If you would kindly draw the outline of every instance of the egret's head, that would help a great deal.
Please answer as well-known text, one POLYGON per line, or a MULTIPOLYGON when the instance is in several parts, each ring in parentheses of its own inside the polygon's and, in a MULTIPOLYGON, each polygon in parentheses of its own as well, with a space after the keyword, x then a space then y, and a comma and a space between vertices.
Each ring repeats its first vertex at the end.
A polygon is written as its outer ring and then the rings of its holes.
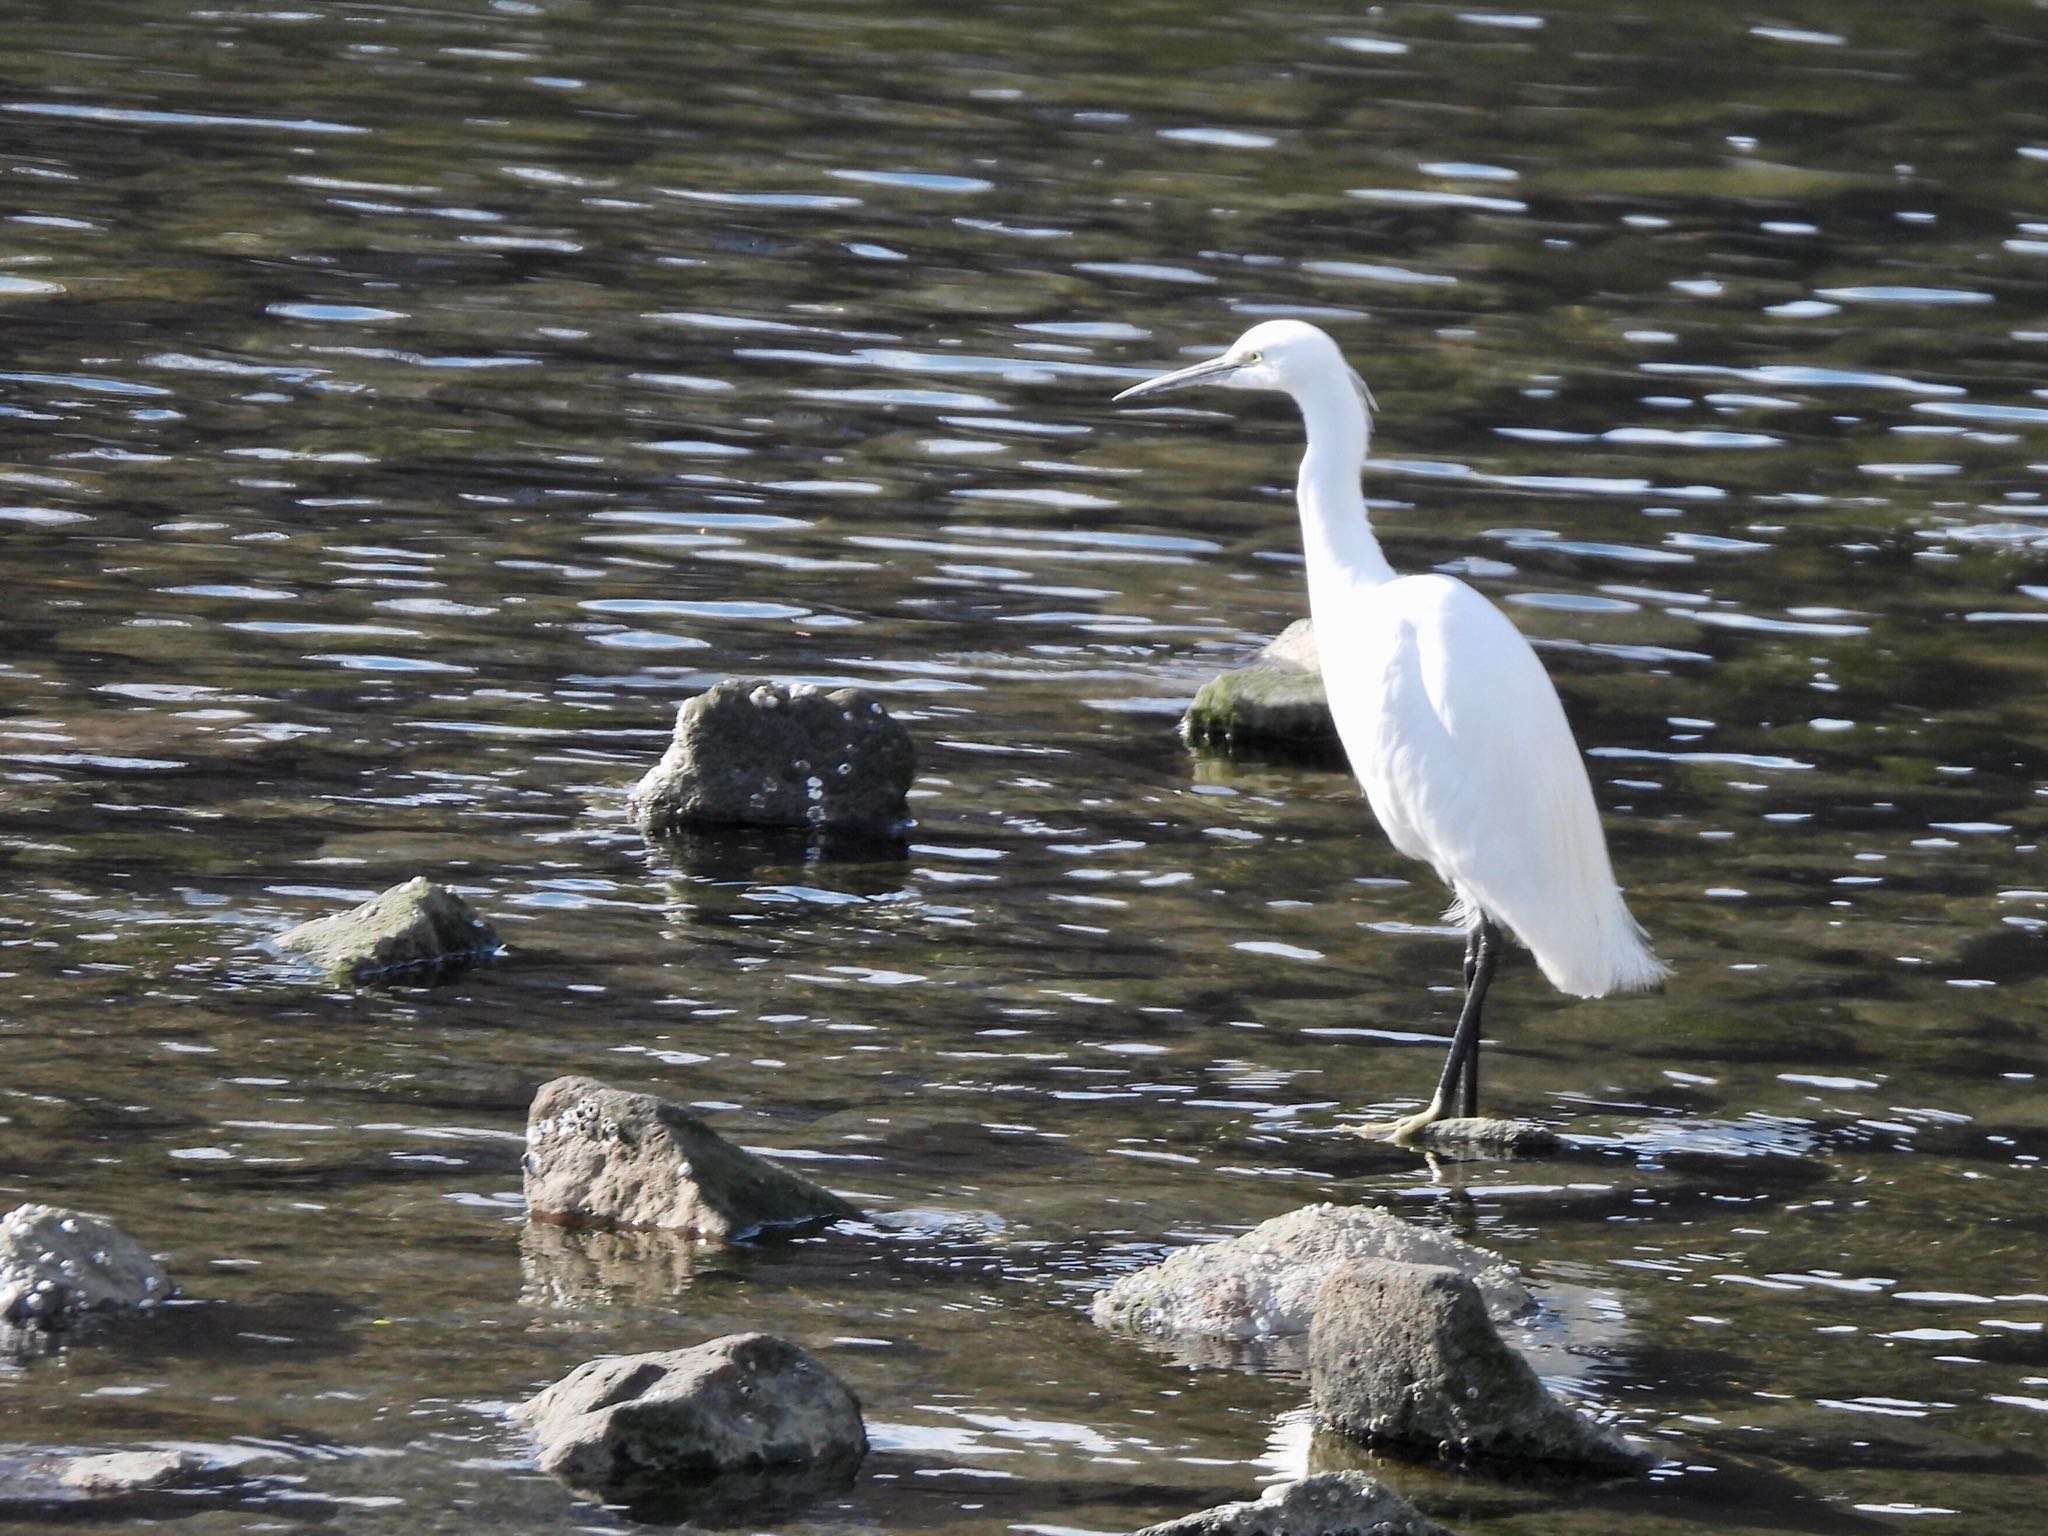
POLYGON ((1211 384, 1240 389, 1278 391, 1299 399, 1323 389, 1351 386, 1370 409, 1375 406, 1368 388, 1345 361, 1336 343, 1321 329, 1299 320, 1271 320, 1252 327, 1219 357, 1138 383, 1114 397, 1118 402, 1196 385, 1211 384))

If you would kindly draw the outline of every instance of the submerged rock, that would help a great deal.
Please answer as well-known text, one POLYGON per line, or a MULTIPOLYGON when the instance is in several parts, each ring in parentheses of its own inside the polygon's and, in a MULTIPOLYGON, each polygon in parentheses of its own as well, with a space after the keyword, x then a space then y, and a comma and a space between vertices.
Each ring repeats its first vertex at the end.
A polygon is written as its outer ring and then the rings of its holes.
POLYGON ((1505 1320, 1534 1305, 1515 1268, 1496 1255, 1440 1231, 1418 1226, 1377 1207, 1324 1204, 1308 1206, 1272 1219, 1235 1238, 1180 1250, 1154 1266, 1122 1276, 1093 1300, 1093 1317, 1099 1325, 1162 1335, 1195 1335, 1249 1340, 1307 1333, 1322 1284, 1337 1266, 1356 1258, 1377 1257, 1448 1266, 1472 1278, 1491 1313, 1505 1320))
POLYGON ((825 692, 804 684, 785 685, 759 679, 727 679, 680 705, 670 748, 629 794, 627 810, 646 837, 663 837, 691 825, 714 824, 842 830, 880 837, 896 835, 909 823, 906 798, 913 776, 914 750, 909 735, 870 693, 852 687, 825 692))
POLYGON ((1451 1536, 1446 1528, 1426 1518, 1407 1501, 1370 1475, 1355 1470, 1323 1473, 1267 1488, 1258 1500, 1226 1504, 1143 1529, 1137 1536, 1451 1536))
POLYGON ((115 1452, 74 1457, 63 1466, 58 1478, 66 1488, 91 1496, 108 1496, 190 1486, 213 1477, 207 1459, 192 1452, 151 1450, 115 1452))
POLYGON ((1477 1287, 1466 1275, 1445 1266, 1368 1259, 1348 1262, 1332 1272, 1319 1295, 1309 1341, 1311 1405, 1318 1421, 1364 1443, 1414 1454, 1544 1463, 1606 1471, 1637 1471, 1652 1458, 1552 1396, 1528 1364, 1495 1333, 1477 1287))
POLYGON ((530 1106, 524 1164, 524 1191, 530 1218, 575 1225, 663 1228, 720 1241, 742 1238, 768 1227, 861 1218, 861 1210, 827 1189, 729 1142, 683 1107, 647 1094, 616 1090, 589 1078, 565 1076, 542 1085, 530 1106))
POLYGON ((12 1333, 26 1334, 63 1327, 83 1311, 153 1307, 175 1293, 164 1266, 134 1238, 99 1216, 55 1206, 26 1203, 0 1218, 0 1341, 12 1333))
POLYGON ((1201 688, 1182 723, 1188 739, 1198 744, 1271 745, 1303 751, 1329 752, 1338 749, 1339 741, 1324 687, 1312 622, 1305 618, 1290 625, 1244 666, 1220 674, 1201 688))
POLYGON ((1746 1407, 1737 1432, 1722 1431, 1712 1437, 1740 1454, 1754 1456, 1760 1444, 1769 1460, 1803 1469, 1854 1469, 1874 1472, 1967 1475, 1991 1473, 2039 1474, 2044 1468, 2041 1459, 2028 1451, 1947 1429, 1924 1420, 1873 1414, 1849 1414, 1796 1402, 1746 1407))
POLYGON ((404 970, 436 968, 471 962, 492 955, 502 947, 496 933, 457 893, 418 876, 348 911, 309 921, 276 936, 276 947, 304 955, 328 971, 360 982, 404 970))
MULTIPOLYGON (((184 1450, 136 1449, 84 1454, 43 1447, 0 1444, 0 1529, 80 1529, 90 1521, 140 1523, 188 1517, 201 1508, 220 1508, 260 1496, 263 1490, 234 1464, 215 1462, 204 1455, 184 1450)), ((297 1508, 316 1502, 310 1495, 297 1508)))
POLYGON ((859 1403, 847 1386, 800 1347, 770 1335, 753 1333, 723 1337, 689 1349, 589 1361, 514 1410, 513 1417, 538 1437, 542 1469, 611 1500, 638 1501, 679 1485, 772 1468, 823 1468, 848 1477, 868 1448, 859 1403))
POLYGON ((1563 1141, 1551 1128, 1534 1122, 1485 1117, 1450 1117, 1421 1128, 1414 1142, 1430 1151, 1451 1157, 1490 1158, 1509 1156, 1552 1156, 1563 1150, 1563 1141))

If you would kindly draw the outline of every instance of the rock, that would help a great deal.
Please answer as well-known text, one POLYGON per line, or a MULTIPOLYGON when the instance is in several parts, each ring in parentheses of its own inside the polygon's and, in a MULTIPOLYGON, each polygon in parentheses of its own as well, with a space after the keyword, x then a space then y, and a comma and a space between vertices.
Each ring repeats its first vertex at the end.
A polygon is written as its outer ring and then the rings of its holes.
POLYGON ((1939 1474, 1958 1476, 1992 1474, 2038 1474, 2043 1470, 2040 1458, 2015 1446, 2001 1445, 1919 1420, 1818 1409, 1800 1403, 1782 1403, 1743 1413, 1738 1430, 1722 1429, 1700 1439, 1745 1456, 1761 1454, 1778 1463, 1805 1469, 1853 1469, 1873 1472, 1939 1474))
POLYGON ((1493 1315, 1505 1319, 1528 1309, 1533 1303, 1516 1270, 1496 1255, 1445 1233, 1415 1225, 1377 1207, 1317 1204, 1271 1219, 1237 1238, 1183 1249, 1152 1267, 1122 1276, 1093 1300, 1093 1317, 1099 1325, 1164 1335, 1196 1335, 1244 1339, 1306 1334, 1321 1286, 1335 1268, 1352 1258, 1377 1257, 1448 1266, 1473 1278, 1493 1315))
POLYGON ((1451 1157, 1494 1158, 1513 1156, 1554 1156, 1564 1149, 1562 1139, 1550 1128, 1534 1122, 1482 1117, 1451 1117, 1431 1123, 1416 1134, 1415 1141, 1427 1150, 1451 1157))
POLYGON ((1403 1498, 1363 1471, 1320 1473, 1295 1482, 1271 1486, 1255 1501, 1226 1504, 1143 1529, 1137 1536, 1451 1536, 1447 1529, 1425 1517, 1403 1498))
POLYGON ((852 687, 825 692, 804 684, 786 685, 755 679, 727 679, 680 705, 670 748, 628 796, 627 810, 646 837, 663 837, 695 823, 840 830, 880 837, 895 836, 909 823, 906 797, 913 775, 914 751, 909 735, 870 693, 852 687))
POLYGON ((457 893, 417 876, 348 911, 303 923, 277 936, 273 943, 280 949, 300 953, 330 972, 360 981, 407 969, 449 966, 485 958, 503 947, 494 931, 457 893))
POLYGON ((1243 667, 1221 673, 1201 688, 1182 723, 1184 734, 1196 744, 1264 744, 1320 752, 1338 750, 1339 742, 1323 683, 1312 623, 1307 618, 1293 623, 1243 667))
POLYGON ((1613 1471, 1638 1470, 1652 1459, 1619 1436, 1552 1397, 1526 1362, 1498 1338, 1475 1283, 1453 1268, 1380 1259, 1347 1262, 1332 1272, 1319 1294, 1309 1340, 1311 1406, 1319 1422, 1363 1442, 1385 1448, 1458 1459, 1501 1459, 1613 1471))
POLYGON ((182 1451, 128 1451, 74 1457, 64 1465, 59 1478, 64 1487, 89 1496, 108 1496, 190 1486, 207 1478, 209 1467, 204 1456, 182 1451))
MULTIPOLYGON (((257 1495, 260 1488, 238 1469, 243 1462, 266 1459, 259 1452, 229 1453, 225 1463, 191 1451, 133 1450, 86 1454, 41 1447, 0 1444, 0 1529, 84 1529, 86 1522, 124 1519, 129 1523, 155 1524, 156 1518, 182 1518, 205 1506, 216 1508, 257 1495)), ((305 1495, 301 1509, 318 1501, 305 1495)))
POLYGON ((616 1090, 588 1078, 557 1077, 540 1088, 529 1110, 523 1187, 530 1218, 567 1224, 671 1229, 720 1242, 744 1238, 766 1227, 861 1219, 861 1210, 823 1187, 730 1143, 682 1107, 646 1094, 616 1090))
POLYGON ((828 1466, 850 1474, 868 1447, 858 1400, 843 1383, 802 1348, 767 1334, 728 1335, 693 1348, 590 1361, 514 1410, 513 1417, 531 1429, 541 1443, 540 1466, 575 1486, 623 1501, 643 1498, 661 1488, 776 1467, 828 1466))
POLYGON ((164 1267, 136 1240, 101 1217, 50 1205, 24 1204, 0 1218, 0 1339, 9 1334, 61 1327, 83 1311, 150 1307, 173 1295, 175 1289, 164 1267))

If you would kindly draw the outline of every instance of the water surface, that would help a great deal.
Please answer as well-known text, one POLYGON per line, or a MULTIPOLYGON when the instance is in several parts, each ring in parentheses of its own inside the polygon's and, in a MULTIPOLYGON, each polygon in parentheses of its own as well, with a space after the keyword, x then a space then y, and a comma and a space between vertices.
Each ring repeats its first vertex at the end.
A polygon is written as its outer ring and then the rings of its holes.
POLYGON ((188 1445, 249 1466, 249 1497, 180 1510, 185 1529, 627 1529, 538 1473, 501 1410, 587 1358, 764 1327, 809 1345, 861 1393, 877 1449, 856 1484, 775 1529, 1122 1532, 1354 1454, 1308 1436, 1300 1381, 1103 1338, 1085 1303, 1116 1272, 1319 1198, 1383 1203, 1501 1249, 1575 1322, 1552 1374, 1671 1458, 1633 1486, 1519 1486, 1390 1463, 1376 1470, 1460 1532, 2025 1530, 2040 1507, 2048 1376, 2040 1176, 2048 586, 2048 28, 2022 4, 1691 12, 1009 7, 955 11, 569 4, 174 6, 95 0, 49 11, 0 76, 0 538, 9 566, 0 629, 0 1195, 104 1210, 164 1253, 190 1304, 0 1374, 7 1447, 188 1445), (1107 397, 1274 314, 1310 317, 1340 337, 1383 405, 1367 494, 1396 565, 1462 573, 1537 639, 1586 747, 1629 898, 1676 972, 1662 998, 1575 1003, 1517 964, 1494 994, 1488 1096, 1587 1139, 1586 1160, 1434 1169, 1343 1132, 1425 1095, 1456 1007, 1442 892, 1379 839, 1350 780, 1324 766, 1191 757, 1173 728, 1193 690, 1302 612, 1288 407, 1232 397, 1128 414, 1107 397), (717 1253, 524 1228, 517 1157, 532 1088, 571 1070, 675 1097, 880 1212, 982 1212, 978 1232, 932 1224, 717 1253), (680 698, 733 673, 870 687, 918 738, 917 832, 904 856, 844 859, 742 836, 647 848, 621 815, 680 698), (435 989, 326 991, 279 963, 268 935, 418 873, 456 885, 501 928, 507 959, 435 989))

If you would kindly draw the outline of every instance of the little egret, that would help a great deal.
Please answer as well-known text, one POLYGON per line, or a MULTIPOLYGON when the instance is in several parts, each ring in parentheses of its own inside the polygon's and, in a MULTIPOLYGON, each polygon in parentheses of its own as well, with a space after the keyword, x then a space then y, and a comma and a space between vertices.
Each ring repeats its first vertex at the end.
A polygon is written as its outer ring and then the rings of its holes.
POLYGON ((1327 697, 1346 755, 1382 828, 1399 852, 1430 865, 1455 897, 1449 917, 1466 928, 1465 995, 1441 1078, 1428 1107, 1388 1128, 1399 1142, 1452 1113, 1477 1113, 1481 1011, 1506 930, 1530 949, 1546 978, 1561 991, 1584 998, 1656 988, 1665 973, 1618 889, 1582 758, 1554 687, 1528 642, 1500 610, 1464 582, 1441 574, 1396 576, 1371 530, 1360 481, 1370 433, 1371 393, 1326 333, 1301 321, 1275 320, 1252 327, 1222 356, 1139 383, 1114 397, 1121 402, 1200 384, 1287 393, 1300 409, 1308 440, 1296 483, 1309 597, 1327 697))

